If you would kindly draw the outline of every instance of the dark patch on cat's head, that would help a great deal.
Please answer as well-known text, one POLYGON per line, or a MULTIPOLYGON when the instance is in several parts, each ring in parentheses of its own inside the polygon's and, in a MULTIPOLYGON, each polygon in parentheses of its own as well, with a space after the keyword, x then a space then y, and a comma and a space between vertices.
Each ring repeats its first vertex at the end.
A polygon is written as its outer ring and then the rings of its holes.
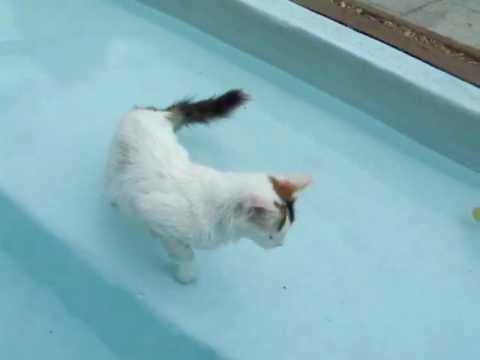
POLYGON ((280 232, 285 225, 288 217, 290 224, 294 223, 295 218, 294 205, 294 201, 289 201, 282 204, 277 202, 274 202, 274 204, 279 210, 281 214, 281 219, 277 229, 280 232))
POLYGON ((270 175, 269 179, 276 194, 282 201, 282 203, 275 202, 275 206, 279 209, 282 215, 282 219, 279 225, 279 230, 281 230, 285 224, 287 217, 292 224, 295 220, 295 209, 296 193, 302 190, 306 187, 312 182, 310 177, 293 178, 281 179, 271 176, 270 175))
POLYGON ((282 181, 272 176, 269 179, 272 185, 274 190, 279 197, 283 203, 279 203, 275 202, 275 206, 279 209, 282 215, 282 219, 279 225, 278 231, 280 231, 286 223, 287 216, 291 224, 295 221, 295 208, 294 210, 295 199, 294 195, 298 188, 293 184, 287 181, 282 181))

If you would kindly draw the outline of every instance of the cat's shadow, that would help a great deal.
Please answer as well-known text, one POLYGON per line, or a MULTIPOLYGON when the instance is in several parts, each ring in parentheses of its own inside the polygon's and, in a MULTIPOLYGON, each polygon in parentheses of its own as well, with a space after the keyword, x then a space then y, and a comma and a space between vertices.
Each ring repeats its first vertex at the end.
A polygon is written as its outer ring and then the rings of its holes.
POLYGON ((163 276, 171 278, 173 269, 166 252, 161 243, 160 239, 155 237, 141 224, 133 219, 123 214, 115 207, 107 203, 101 206, 102 220, 102 227, 104 230, 105 238, 115 255, 120 257, 125 260, 128 264, 136 269, 143 271, 154 272, 163 277, 163 276))

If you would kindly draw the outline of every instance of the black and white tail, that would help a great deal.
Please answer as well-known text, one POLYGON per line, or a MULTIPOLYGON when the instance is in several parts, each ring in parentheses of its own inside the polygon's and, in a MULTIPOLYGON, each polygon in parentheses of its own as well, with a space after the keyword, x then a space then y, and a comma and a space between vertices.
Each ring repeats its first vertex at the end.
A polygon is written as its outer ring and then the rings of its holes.
POLYGON ((249 96, 241 90, 235 89, 227 92, 220 96, 216 96, 200 101, 193 101, 189 99, 182 100, 171 105, 165 110, 172 113, 174 122, 177 129, 183 126, 191 124, 207 124, 217 119, 229 116, 234 110, 246 102, 249 98, 249 96))

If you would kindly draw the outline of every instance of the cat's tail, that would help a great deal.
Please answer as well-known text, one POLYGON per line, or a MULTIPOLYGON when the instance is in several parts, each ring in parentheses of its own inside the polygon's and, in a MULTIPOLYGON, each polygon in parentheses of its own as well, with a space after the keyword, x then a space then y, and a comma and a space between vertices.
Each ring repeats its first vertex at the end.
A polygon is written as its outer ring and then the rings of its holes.
POLYGON ((235 89, 227 92, 220 96, 216 96, 203 100, 194 102, 190 99, 185 99, 175 103, 168 107, 166 110, 172 114, 171 119, 177 130, 183 126, 193 124, 207 124, 217 119, 229 116, 234 110, 246 102, 250 98, 247 94, 241 90, 235 89))

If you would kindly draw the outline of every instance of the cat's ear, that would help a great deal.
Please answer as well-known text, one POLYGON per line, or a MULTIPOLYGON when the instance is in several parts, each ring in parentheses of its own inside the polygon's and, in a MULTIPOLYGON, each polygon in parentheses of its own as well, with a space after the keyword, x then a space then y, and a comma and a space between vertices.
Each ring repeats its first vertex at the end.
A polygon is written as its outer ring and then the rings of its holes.
POLYGON ((271 176, 270 180, 276 192, 282 199, 286 200, 290 200, 294 199, 297 193, 303 190, 311 184, 313 180, 310 176, 293 176, 275 177, 271 176))
POLYGON ((285 177, 283 181, 284 181, 288 184, 294 188, 295 192, 296 193, 301 191, 308 187, 313 181, 313 180, 311 176, 301 175, 298 176, 289 176, 285 177))
POLYGON ((253 219, 258 218, 266 214, 269 208, 270 204, 259 196, 254 194, 246 196, 241 203, 241 208, 245 214, 247 214, 248 218, 252 218, 253 219))

